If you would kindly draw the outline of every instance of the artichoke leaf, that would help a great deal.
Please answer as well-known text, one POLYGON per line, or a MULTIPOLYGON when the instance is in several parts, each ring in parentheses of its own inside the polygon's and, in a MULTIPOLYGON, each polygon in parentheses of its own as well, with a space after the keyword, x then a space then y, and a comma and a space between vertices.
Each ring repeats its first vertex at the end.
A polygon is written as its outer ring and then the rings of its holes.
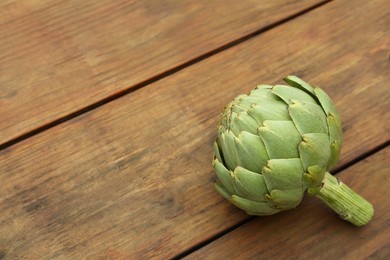
POLYGON ((335 140, 337 140, 340 144, 341 146, 342 140, 342 129, 341 122, 337 120, 337 119, 333 114, 329 114, 327 117, 327 122, 329 130, 330 141, 331 143, 335 140))
POLYGON ((290 86, 298 88, 306 92, 310 93, 314 95, 314 88, 306 82, 296 76, 290 75, 283 79, 290 86))
POLYGON ((238 165, 252 171, 260 173, 262 168, 265 164, 269 158, 264 145, 261 139, 258 135, 255 135, 245 131, 244 131, 239 134, 239 136, 234 139, 235 143, 235 149, 237 152, 237 165, 238 165))
POLYGON ((235 134, 233 135, 238 135, 240 131, 240 130, 236 128, 234 124, 230 124, 228 123, 237 120, 237 113, 234 112, 229 115, 230 117, 228 122, 227 123, 227 128, 233 132, 235 134))
POLYGON ((289 105, 288 110, 293 121, 301 135, 309 133, 321 133, 328 134, 328 127, 325 114, 324 113, 320 106, 315 104, 302 102, 296 100, 292 100, 292 104, 289 105))
POLYGON ((236 191, 239 196, 252 200, 256 201, 265 202, 265 196, 268 192, 267 187, 264 180, 262 175, 258 173, 250 171, 242 167, 238 166, 235 170, 232 175, 233 184, 236 191))
POLYGON ((273 87, 272 92, 273 93, 283 100, 286 104, 291 104, 293 99, 294 100, 298 100, 309 103, 316 104, 317 104, 317 101, 310 95, 298 88, 292 88, 289 86, 281 85, 277 85, 273 87))
POLYGON ((258 103, 259 104, 254 105, 248 110, 248 114, 249 114, 257 121, 259 125, 262 125, 264 121, 269 120, 291 120, 291 118, 286 108, 286 104, 282 101, 271 101, 265 100, 265 99, 258 103))
POLYGON ((236 103, 232 103, 231 108, 231 113, 238 113, 247 111, 248 108, 244 106, 241 104, 236 103))
POLYGON ((242 104, 248 109, 252 107, 252 105, 264 102, 269 102, 267 103, 274 102, 276 101, 272 99, 267 96, 260 96, 252 95, 248 95, 240 101, 240 104, 242 104))
POLYGON ((219 161, 223 163, 225 161, 223 161, 219 146, 218 145, 217 141, 218 140, 214 141, 214 146, 215 158, 219 161))
POLYGON ((213 165, 217 175, 218 179, 227 192, 231 194, 235 193, 235 191, 232 178, 231 173, 221 162, 216 159, 213 161, 213 165))
POLYGON ((229 130, 224 130, 218 137, 218 142, 220 143, 221 147, 222 153, 224 157, 227 168, 231 170, 235 169, 238 165, 238 157, 237 153, 234 139, 236 138, 233 132, 229 130))
POLYGON ((327 134, 319 133, 311 133, 303 135, 303 141, 299 145, 299 150, 300 156, 304 169, 308 169, 309 166, 318 165, 322 166, 326 166, 329 160, 330 156, 330 143, 329 138, 327 134))
POLYGON ((277 209, 272 207, 267 203, 249 200, 236 195, 232 195, 230 199, 230 201, 238 207, 246 211, 248 214, 253 215, 261 215, 259 216, 266 215, 272 215, 277 213, 281 211, 277 209))
POLYGON ((259 85, 254 89, 249 92, 249 96, 262 97, 264 97, 273 100, 279 100, 279 98, 273 94, 272 93, 271 91, 272 87, 271 85, 259 85))
POLYGON ((266 120, 261 127, 258 128, 259 134, 265 145, 268 154, 270 158, 277 159, 299 158, 298 145, 302 140, 302 138, 297 129, 292 121, 276 121, 266 120))
POLYGON ((338 162, 339 161, 341 144, 340 143, 338 140, 336 140, 331 144, 330 149, 331 151, 329 160, 327 166, 327 170, 329 171, 335 167, 338 162))
POLYGON ((304 188, 315 188, 320 186, 326 172, 326 166, 314 165, 309 167, 308 168, 308 169, 306 173, 305 173, 303 177, 304 183, 306 187, 304 188))
MULTIPOLYGON (((327 119, 329 127, 329 131, 330 135, 336 139, 338 139, 342 144, 342 123, 339 115, 333 102, 327 94, 323 90, 319 88, 315 88, 315 93, 323 109, 327 116, 327 119)), ((330 141, 333 142, 333 140, 330 141)))
POLYGON ((268 188, 268 190, 272 190, 276 189, 280 190, 284 190, 300 188, 302 189, 302 180, 304 172, 305 172, 299 158, 293 158, 289 159, 272 159, 268 161, 266 166, 262 168, 263 177, 268 188))
POLYGON ((266 199, 270 204, 275 205, 275 207, 282 210, 286 210, 294 208, 300 203, 303 197, 304 191, 300 188, 296 188, 298 189, 280 190, 272 190, 271 193, 266 195, 266 199))
POLYGON ((317 98, 323 109, 327 115, 332 114, 334 115, 337 121, 341 122, 339 115, 334 104, 331 99, 326 93, 326 92, 319 88, 315 88, 314 91, 315 94, 317 98))
POLYGON ((234 135, 239 135, 240 132, 245 131, 249 132, 253 134, 257 134, 257 128, 258 126, 256 120, 255 120, 245 111, 246 112, 241 112, 237 114, 238 115, 233 118, 233 123, 231 126, 232 131, 236 134, 234 135))

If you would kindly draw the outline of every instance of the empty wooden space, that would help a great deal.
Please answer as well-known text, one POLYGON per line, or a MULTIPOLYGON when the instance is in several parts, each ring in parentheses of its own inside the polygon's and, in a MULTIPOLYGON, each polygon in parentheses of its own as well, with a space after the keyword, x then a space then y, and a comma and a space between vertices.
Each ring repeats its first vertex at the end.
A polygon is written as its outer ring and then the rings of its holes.
POLYGON ((316 0, 293 1, 289 0, 276 1, 266 0, 259 4, 255 1, 206 1, 202 2, 190 0, 182 1, 112 1, 108 0, 100 1, 90 0, 82 1, 42 0, 20 1, 13 0, 0 3, 0 101, 0 144, 11 140, 102 100, 166 72, 249 34, 283 20, 324 1, 316 0))
POLYGON ((226 6, 219 1, 210 1, 209 5, 187 2, 160 5, 150 1, 135 2, 119 1, 85 1, 78 7, 71 1, 29 1, 22 4, 17 1, 6 1, 7 14, 0 19, 0 33, 9 35, 6 41, 0 40, 1 56, 0 71, 1 109, 1 141, 5 142, 154 77, 161 75, 160 79, 11 145, 0 151, 0 258, 11 259, 161 259, 187 257, 191 259, 242 259, 331 258, 356 259, 363 258, 384 259, 390 257, 388 197, 390 121, 389 91, 390 3, 384 0, 364 1, 336 1, 322 5, 266 30, 261 29, 318 3, 318 1, 232 1, 226 6), (211 163, 219 115, 225 104, 238 94, 247 92, 259 83, 278 84, 287 74, 295 74, 324 89, 333 98, 342 117, 344 128, 344 144, 337 174, 349 185, 372 202, 376 210, 374 221, 362 228, 356 228, 341 220, 319 201, 309 197, 296 209, 270 217, 250 217, 223 199, 213 188, 215 176, 211 163), (242 37, 243 41, 165 75, 163 73, 242 37), (22 39, 20 53, 15 48, 17 39, 22 39), (12 33, 5 29, 8 25, 16 30, 12 33), (259 35, 244 36, 260 30, 259 35))

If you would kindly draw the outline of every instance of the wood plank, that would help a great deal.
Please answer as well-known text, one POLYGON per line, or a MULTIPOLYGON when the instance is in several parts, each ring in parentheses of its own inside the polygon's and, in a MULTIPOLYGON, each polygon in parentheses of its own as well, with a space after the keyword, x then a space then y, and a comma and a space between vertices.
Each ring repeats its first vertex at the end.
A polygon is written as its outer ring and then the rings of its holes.
POLYGON ((285 0, 280 1, 266 0, 259 2, 254 0, 242 1, 195 1, 191 0, 179 1, 172 0, 168 1, 88 0, 81 2, 77 0, 66 1, 58 0, 53 1, 41 0, 20 1, 11 0, 0 3, 0 144, 9 141, 33 130, 136 85, 218 48, 226 44, 293 15, 319 3, 324 0, 305 0, 301 1, 285 0))
POLYGON ((164 79, 8 148, 0 152, 0 212, 0 251, 9 259, 26 256, 38 258, 76 258, 120 257, 133 259, 154 257, 165 258, 174 256, 247 218, 245 214, 228 203, 215 192, 213 186, 214 173, 211 165, 212 143, 215 137, 216 125, 222 108, 232 97, 248 90, 258 83, 275 83, 282 76, 292 73, 302 76, 307 80, 324 88, 334 99, 345 123, 345 140, 341 164, 348 162, 390 139, 385 121, 389 119, 387 82, 389 82, 388 65, 389 17, 383 1, 360 1, 336 1, 308 14, 164 79))
POLYGON ((390 253, 390 200, 390 192, 389 188, 390 184, 389 166, 390 148, 388 147, 343 171, 338 176, 352 188, 372 202, 375 208, 375 215, 371 222, 363 228, 357 228, 339 221, 335 221, 335 217, 330 210, 314 197, 308 198, 295 210, 271 217, 257 218, 204 247, 196 251, 184 259, 244 259, 371 259, 389 259, 390 253))

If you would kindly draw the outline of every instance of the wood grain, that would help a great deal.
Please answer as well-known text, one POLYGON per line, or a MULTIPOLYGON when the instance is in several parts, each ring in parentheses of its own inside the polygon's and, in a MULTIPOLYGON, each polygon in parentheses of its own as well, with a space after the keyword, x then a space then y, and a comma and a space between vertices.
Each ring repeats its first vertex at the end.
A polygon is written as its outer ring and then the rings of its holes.
POLYGON ((266 0, 259 2, 254 0, 238 1, 233 0, 197 1, 190 0, 180 1, 161 1, 149 0, 145 1, 111 0, 96 1, 92 0, 80 1, 45 0, 11 1, 0 2, 0 144, 9 141, 35 129, 138 84, 242 37, 286 18, 321 2, 320 0, 305 0, 301 1, 285 0, 280 1, 266 0))
POLYGON ((386 148, 381 151, 343 171, 338 176, 353 189, 370 201, 375 206, 375 215, 371 222, 363 228, 358 228, 336 220, 334 214, 316 198, 312 197, 308 198, 295 210, 271 217, 257 218, 188 256, 184 259, 244 259, 383 259, 390 259, 390 216, 389 212, 390 204, 390 192, 389 188, 390 184, 389 166, 390 148, 386 148))
MULTIPOLYGON (((290 73, 297 74, 326 90, 334 99, 344 121, 345 137, 341 164, 345 164, 389 140, 389 132, 385 121, 389 119, 387 82, 389 82, 388 65, 389 17, 383 1, 335 1, 288 23, 166 78, 10 147, 0 152, 0 212, 0 249, 7 260, 20 257, 41 258, 118 258, 139 259, 172 257, 248 218, 245 214, 228 203, 215 192, 213 186, 214 173, 211 165, 212 147, 219 115, 223 107, 230 99, 260 83, 276 83, 281 77, 290 73)), ((340 225, 349 225, 333 218, 340 225)), ((277 218, 268 221, 278 222, 277 218)))

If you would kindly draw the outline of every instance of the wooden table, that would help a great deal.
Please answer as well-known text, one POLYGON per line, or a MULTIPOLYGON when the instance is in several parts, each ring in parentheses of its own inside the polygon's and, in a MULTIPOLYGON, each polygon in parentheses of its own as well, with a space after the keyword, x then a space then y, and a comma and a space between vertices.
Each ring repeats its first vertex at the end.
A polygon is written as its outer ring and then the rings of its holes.
POLYGON ((146 1, 6 0, 0 4, 0 259, 168 259, 172 258, 213 259, 390 259, 390 177, 389 173, 390 107, 390 1, 383 0, 325 1, 316 0, 210 1, 146 1), (317 199, 307 196, 297 209, 267 217, 250 217, 223 199, 213 188, 215 176, 211 163, 217 122, 224 105, 238 94, 247 92, 259 83, 277 84, 288 74, 295 74, 323 88, 334 100, 342 116, 345 140, 340 161, 334 173, 374 205, 375 215, 371 223, 359 229, 341 220, 317 199))

